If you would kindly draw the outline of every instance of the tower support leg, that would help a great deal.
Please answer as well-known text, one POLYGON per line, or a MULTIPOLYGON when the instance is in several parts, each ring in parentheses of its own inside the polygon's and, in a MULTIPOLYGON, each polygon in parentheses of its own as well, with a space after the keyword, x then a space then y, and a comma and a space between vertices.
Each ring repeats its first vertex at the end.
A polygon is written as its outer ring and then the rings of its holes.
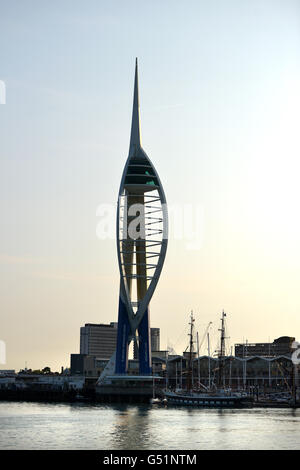
POLYGON ((148 307, 142 319, 138 329, 139 345, 139 369, 140 375, 149 375, 152 373, 151 362, 151 351, 150 336, 149 313, 149 309, 148 307))
POLYGON ((116 360, 115 374, 126 374, 128 370, 128 356, 129 340, 129 336, 131 332, 127 311, 125 304, 120 297, 119 300, 118 325, 117 340, 116 360))

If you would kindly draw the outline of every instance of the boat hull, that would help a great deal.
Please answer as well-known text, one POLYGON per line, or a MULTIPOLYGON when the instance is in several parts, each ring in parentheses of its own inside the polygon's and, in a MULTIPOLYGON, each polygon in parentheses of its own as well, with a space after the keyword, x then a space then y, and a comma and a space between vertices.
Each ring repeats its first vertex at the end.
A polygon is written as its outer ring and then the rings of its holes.
POLYGON ((205 396, 205 397, 189 395, 182 395, 170 394, 166 393, 165 396, 168 405, 184 406, 188 406, 206 408, 248 408, 253 406, 253 400, 245 397, 227 396, 205 396))

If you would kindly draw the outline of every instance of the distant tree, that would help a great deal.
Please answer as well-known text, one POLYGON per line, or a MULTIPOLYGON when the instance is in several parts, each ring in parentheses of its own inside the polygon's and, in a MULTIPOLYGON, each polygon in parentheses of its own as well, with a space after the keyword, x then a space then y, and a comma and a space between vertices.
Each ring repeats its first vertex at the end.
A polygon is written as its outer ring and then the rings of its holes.
POLYGON ((51 371, 50 367, 45 367, 42 369, 42 373, 45 374, 50 374, 51 372, 51 371))

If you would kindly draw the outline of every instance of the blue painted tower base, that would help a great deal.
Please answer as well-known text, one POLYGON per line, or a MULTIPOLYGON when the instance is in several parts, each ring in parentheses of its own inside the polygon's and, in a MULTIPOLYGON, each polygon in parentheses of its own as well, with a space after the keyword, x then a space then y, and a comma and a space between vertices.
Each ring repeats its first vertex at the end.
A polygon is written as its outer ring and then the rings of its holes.
POLYGON ((152 373, 151 362, 151 350, 150 337, 149 314, 149 310, 148 307, 142 319, 138 329, 139 343, 139 371, 141 375, 148 375, 152 373))
MULTIPOLYGON (((126 306, 120 296, 119 301, 118 324, 117 341, 115 374, 127 374, 128 370, 128 359, 129 339, 132 334, 128 317, 126 306)), ((139 344, 139 371, 140 375, 148 375, 152 374, 151 361, 151 347, 150 338, 149 315, 149 310, 148 308, 144 315, 138 328, 139 344)))
POLYGON ((116 361, 116 365, 115 370, 116 374, 126 374, 128 369, 128 354, 129 340, 129 336, 131 332, 130 326, 128 318, 126 307, 120 296, 119 301, 118 324, 117 340, 116 361))

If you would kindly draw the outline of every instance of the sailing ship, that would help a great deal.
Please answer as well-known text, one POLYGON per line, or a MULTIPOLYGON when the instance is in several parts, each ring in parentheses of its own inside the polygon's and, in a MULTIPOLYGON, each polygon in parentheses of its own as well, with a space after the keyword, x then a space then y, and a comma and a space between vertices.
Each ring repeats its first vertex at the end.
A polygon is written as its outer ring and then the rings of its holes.
POLYGON ((210 385, 205 392, 199 391, 194 391, 192 385, 193 359, 193 337, 194 323, 193 312, 191 312, 190 327, 189 354, 187 380, 186 390, 182 391, 165 391, 165 396, 168 405, 172 405, 193 406, 207 408, 240 408, 251 407, 253 403, 253 399, 242 392, 233 392, 230 388, 226 389, 224 377, 225 349, 225 320, 226 314, 223 310, 221 321, 221 342, 218 357, 218 386, 215 385, 213 390, 210 385))

